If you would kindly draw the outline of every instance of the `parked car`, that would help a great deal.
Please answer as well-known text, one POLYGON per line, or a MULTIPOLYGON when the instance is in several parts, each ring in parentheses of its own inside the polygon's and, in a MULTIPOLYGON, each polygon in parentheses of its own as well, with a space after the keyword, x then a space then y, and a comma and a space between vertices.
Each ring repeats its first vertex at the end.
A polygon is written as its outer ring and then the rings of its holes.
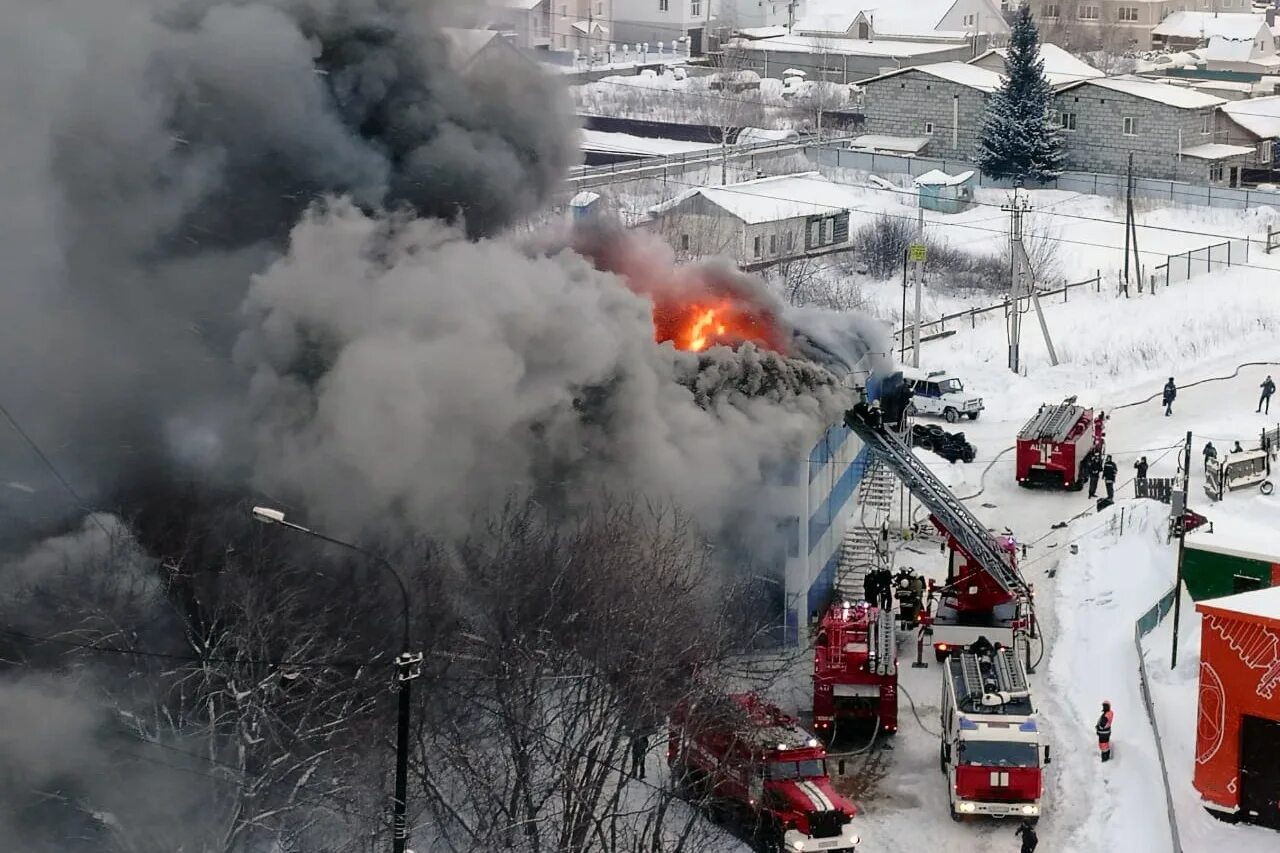
POLYGON ((950 423, 954 423, 964 416, 975 421, 984 407, 982 398, 966 391, 961 380, 945 371, 933 371, 926 373, 914 368, 903 368, 903 377, 914 393, 909 414, 942 416, 950 423))
POLYGON ((915 424, 912 428, 912 444, 925 450, 934 452, 953 464, 958 461, 971 462, 976 458, 976 450, 972 444, 967 441, 963 432, 949 433, 943 430, 940 426, 915 424))

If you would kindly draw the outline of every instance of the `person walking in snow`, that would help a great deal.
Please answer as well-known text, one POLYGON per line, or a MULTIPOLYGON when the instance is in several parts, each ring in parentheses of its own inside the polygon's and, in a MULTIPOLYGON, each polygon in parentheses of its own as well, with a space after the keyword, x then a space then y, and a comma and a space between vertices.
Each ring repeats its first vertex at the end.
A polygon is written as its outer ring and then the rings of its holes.
POLYGON ((1205 468, 1208 469, 1211 462, 1217 460, 1217 451, 1211 441, 1208 441, 1205 446, 1203 452, 1205 468))
POLYGON ((1111 748, 1110 744, 1114 715, 1109 701, 1105 700, 1102 703, 1102 712, 1095 727, 1100 751, 1100 757, 1103 762, 1109 761, 1111 756, 1111 748))
POLYGON ((648 751, 649 741, 647 732, 643 730, 637 730, 632 733, 630 746, 631 756, 631 776, 641 780, 645 779, 645 758, 648 751))
POLYGON ((1108 455, 1102 467, 1102 475, 1105 485, 1108 500, 1114 500, 1114 491, 1118 470, 1117 466, 1110 455, 1108 455))
POLYGON ((1271 375, 1267 375, 1266 379, 1261 384, 1261 395, 1258 406, 1257 412, 1262 413, 1265 407, 1265 413, 1269 415, 1269 402, 1271 397, 1274 393, 1276 387, 1271 375))
POLYGON ((1038 838, 1033 826, 1028 820, 1024 820, 1021 824, 1016 832, 1016 836, 1021 838, 1021 849, 1020 853, 1034 853, 1038 844, 1038 838))
POLYGON ((1136 476, 1136 480, 1140 485, 1146 482, 1149 465, 1145 456, 1142 456, 1135 464, 1136 476))
POLYGON ((1169 378, 1163 389, 1162 402, 1166 409, 1165 413, 1166 417, 1171 415, 1171 408, 1177 394, 1177 388, 1173 376, 1169 378))
POLYGON ((1090 452, 1086 457, 1082 467, 1082 474, 1088 478, 1089 484, 1089 489, 1088 496, 1095 499, 1101 466, 1096 453, 1090 452))

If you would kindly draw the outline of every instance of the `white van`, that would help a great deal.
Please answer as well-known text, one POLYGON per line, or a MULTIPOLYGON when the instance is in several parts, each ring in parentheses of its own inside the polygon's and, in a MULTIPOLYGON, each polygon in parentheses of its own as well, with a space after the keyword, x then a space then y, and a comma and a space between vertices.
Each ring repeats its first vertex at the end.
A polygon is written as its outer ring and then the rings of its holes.
POLYGON ((962 381, 945 371, 933 371, 926 373, 918 369, 907 367, 902 370, 904 381, 913 392, 912 402, 908 414, 916 414, 941 416, 951 423, 958 421, 962 415, 976 421, 983 408, 982 398, 966 392, 962 381))

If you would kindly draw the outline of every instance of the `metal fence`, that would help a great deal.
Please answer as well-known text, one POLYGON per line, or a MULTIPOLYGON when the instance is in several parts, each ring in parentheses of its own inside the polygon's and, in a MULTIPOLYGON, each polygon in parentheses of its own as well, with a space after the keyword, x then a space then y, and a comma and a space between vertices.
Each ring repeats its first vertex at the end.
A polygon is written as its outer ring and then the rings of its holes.
MULTIPOLYGON (((921 321, 921 337, 948 331, 947 324, 962 324, 963 319, 969 319, 971 329, 976 327, 976 317, 992 312, 1001 311, 1008 313, 1010 301, 1006 299, 997 304, 941 316, 935 320, 921 321)), ((1054 289, 1037 291, 1037 295, 1042 299, 1061 294, 1064 302, 1068 301, 1069 291, 1074 288, 1087 287, 1100 292, 1102 279, 1100 270, 1092 278, 1079 282, 1069 283, 1054 289)), ((900 338, 907 331, 899 329, 893 333, 895 338, 900 338)))
POLYGON ((1166 809, 1173 847, 1173 853, 1182 853, 1176 816, 1159 726, 1150 692, 1148 677, 1142 645, 1142 638, 1154 630, 1172 609, 1178 592, 1177 585, 1168 591, 1145 613, 1134 624, 1134 643, 1138 659, 1140 684, 1144 706, 1154 733, 1156 747, 1166 798, 1166 809))
POLYGON ((1171 498, 1175 483, 1175 478, 1145 478, 1143 479, 1135 479, 1134 484, 1135 498, 1145 498, 1159 501, 1166 504, 1171 502, 1171 498))
MULTIPOLYGON (((978 171, 979 186, 1009 188, 1013 185, 1007 180, 996 180, 983 175, 974 164, 964 161, 884 154, 836 147, 841 143, 828 143, 808 152, 819 164, 882 174, 917 176, 934 169, 939 169, 949 174, 972 170, 978 171)), ((1280 192, 1238 189, 1151 178, 1134 178, 1134 195, 1138 198, 1169 201, 1177 204, 1236 209, 1264 206, 1280 206, 1280 192)), ((1045 184, 1044 188, 1099 195, 1124 196, 1126 176, 1084 172, 1066 171, 1058 178, 1045 184)))
POLYGON ((1154 283, 1159 284, 1162 279, 1165 286, 1229 267, 1247 263, 1249 259, 1249 240, 1234 239, 1167 257, 1166 263, 1157 267, 1154 274, 1154 283))

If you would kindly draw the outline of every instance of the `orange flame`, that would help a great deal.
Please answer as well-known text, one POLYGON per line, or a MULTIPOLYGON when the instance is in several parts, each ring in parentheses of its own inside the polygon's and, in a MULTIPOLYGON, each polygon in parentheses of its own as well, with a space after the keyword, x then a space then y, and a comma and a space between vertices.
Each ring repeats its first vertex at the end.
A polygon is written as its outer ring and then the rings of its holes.
POLYGON ((727 326, 717 321, 717 310, 712 307, 702 312, 693 322, 688 332, 687 342, 681 348, 696 352, 704 350, 713 343, 710 334, 718 338, 723 337, 727 331, 727 326))
POLYGON ((781 352, 786 351, 777 324, 767 311, 723 297, 710 305, 704 300, 686 302, 670 297, 656 297, 654 311, 655 338, 658 342, 671 341, 677 349, 695 352, 702 352, 714 346, 736 346, 749 341, 759 346, 781 352))

